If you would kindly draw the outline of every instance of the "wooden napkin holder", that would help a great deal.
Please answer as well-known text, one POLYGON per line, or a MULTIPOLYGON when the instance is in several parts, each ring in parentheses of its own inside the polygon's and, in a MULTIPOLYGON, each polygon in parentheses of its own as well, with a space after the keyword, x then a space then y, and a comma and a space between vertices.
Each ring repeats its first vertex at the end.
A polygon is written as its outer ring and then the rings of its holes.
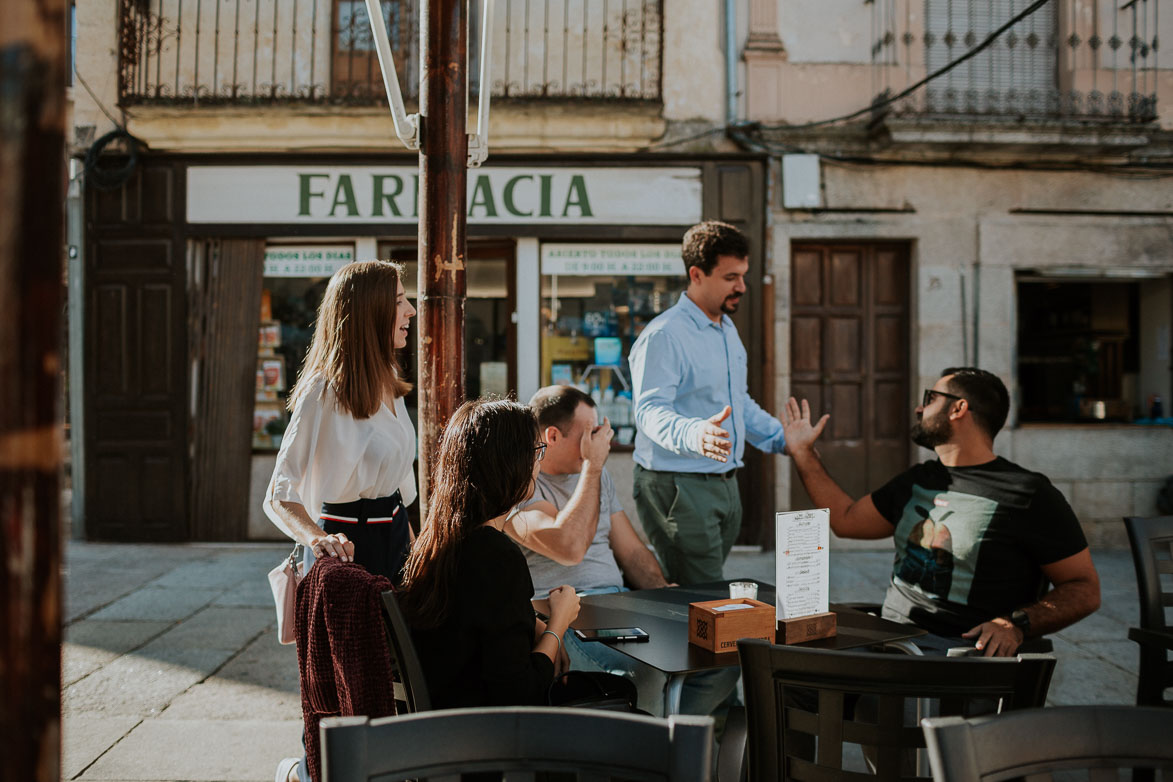
POLYGON ((826 612, 777 621, 777 644, 793 644, 831 637, 837 635, 837 620, 835 612, 826 612))
POLYGON ((773 605, 747 598, 727 598, 718 600, 696 602, 689 604, 689 642, 715 653, 735 652, 737 641, 743 638, 757 638, 773 643, 775 638, 776 611, 773 605), (752 607, 721 611, 720 606, 747 605, 752 607))

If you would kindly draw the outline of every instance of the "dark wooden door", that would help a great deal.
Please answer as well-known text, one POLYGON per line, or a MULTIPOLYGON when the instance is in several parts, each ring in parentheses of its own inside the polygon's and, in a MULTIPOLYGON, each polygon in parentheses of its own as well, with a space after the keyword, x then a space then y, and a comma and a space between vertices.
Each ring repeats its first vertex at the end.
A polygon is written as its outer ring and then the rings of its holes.
POLYGON ((168 541, 187 539, 188 460, 186 455, 187 337, 184 258, 175 219, 182 211, 178 171, 172 166, 143 163, 126 184, 115 190, 90 189, 87 199, 87 227, 84 384, 85 518, 87 538, 103 540, 168 541))
MULTIPOLYGON (((772 283, 765 275, 767 253, 765 224, 766 190, 764 165, 758 160, 727 160, 704 163, 703 168, 703 218, 726 221, 741 230, 750 240, 749 270, 746 278, 747 292, 737 313, 732 317, 748 355, 748 392, 768 413, 775 414, 773 402, 774 395, 773 302, 772 283)), ((764 454, 748 444, 744 452, 745 467, 737 474, 743 512, 741 531, 736 543, 771 548, 774 540, 775 492, 774 459, 783 458, 764 454)))
MULTIPOLYGON (((896 244, 801 244, 792 246, 791 395, 810 402, 813 418, 827 412, 832 416, 817 447, 831 476, 853 497, 860 497, 880 485, 908 465, 911 398, 909 394, 909 270, 907 246, 896 244)), ((812 508, 812 502, 791 467, 791 508, 812 508)))

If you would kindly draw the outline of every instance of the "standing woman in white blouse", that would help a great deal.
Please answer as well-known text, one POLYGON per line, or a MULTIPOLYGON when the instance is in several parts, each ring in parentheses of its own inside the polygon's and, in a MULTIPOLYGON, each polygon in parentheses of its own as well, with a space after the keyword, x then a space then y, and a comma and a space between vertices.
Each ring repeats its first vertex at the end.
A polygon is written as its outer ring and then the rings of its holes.
POLYGON ((331 278, 320 306, 311 347, 288 402, 293 415, 284 435, 264 504, 265 512, 280 529, 307 547, 307 567, 317 557, 330 556, 356 562, 399 585, 412 536, 405 508, 417 497, 413 465, 417 449, 415 431, 402 398, 412 387, 403 377, 394 352, 407 346, 409 320, 417 313, 407 298, 401 280, 402 266, 385 260, 349 263, 331 278))

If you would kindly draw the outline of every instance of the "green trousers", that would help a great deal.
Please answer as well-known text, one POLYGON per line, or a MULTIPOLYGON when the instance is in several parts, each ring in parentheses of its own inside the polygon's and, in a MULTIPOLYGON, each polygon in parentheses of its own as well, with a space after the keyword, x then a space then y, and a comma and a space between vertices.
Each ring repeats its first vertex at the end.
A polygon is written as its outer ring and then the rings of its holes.
POLYGON ((640 520, 670 582, 688 585, 723 579, 723 565, 740 531, 742 512, 737 482, 733 476, 651 471, 636 465, 634 469, 634 497, 640 520))

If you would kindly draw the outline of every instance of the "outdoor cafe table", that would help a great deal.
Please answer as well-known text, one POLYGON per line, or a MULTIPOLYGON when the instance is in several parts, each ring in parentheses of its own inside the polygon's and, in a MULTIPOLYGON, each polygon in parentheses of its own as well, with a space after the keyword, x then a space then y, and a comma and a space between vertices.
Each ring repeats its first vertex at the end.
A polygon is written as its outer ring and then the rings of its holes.
MULTIPOLYGON (((665 715, 678 713, 683 683, 688 674, 711 669, 736 666, 740 663, 736 651, 714 653, 688 643, 688 607, 690 603, 727 598, 729 580, 684 587, 674 587, 586 596, 581 597, 581 611, 571 626, 579 630, 621 627, 641 627, 651 636, 647 642, 619 642, 611 644, 613 648, 644 664, 665 674, 665 715)), ((798 644, 806 648, 844 650, 899 642, 925 634, 922 629, 890 621, 846 606, 831 603, 830 608, 837 616, 837 636, 798 644)), ((758 600, 775 605, 775 586, 759 582, 758 600)))

